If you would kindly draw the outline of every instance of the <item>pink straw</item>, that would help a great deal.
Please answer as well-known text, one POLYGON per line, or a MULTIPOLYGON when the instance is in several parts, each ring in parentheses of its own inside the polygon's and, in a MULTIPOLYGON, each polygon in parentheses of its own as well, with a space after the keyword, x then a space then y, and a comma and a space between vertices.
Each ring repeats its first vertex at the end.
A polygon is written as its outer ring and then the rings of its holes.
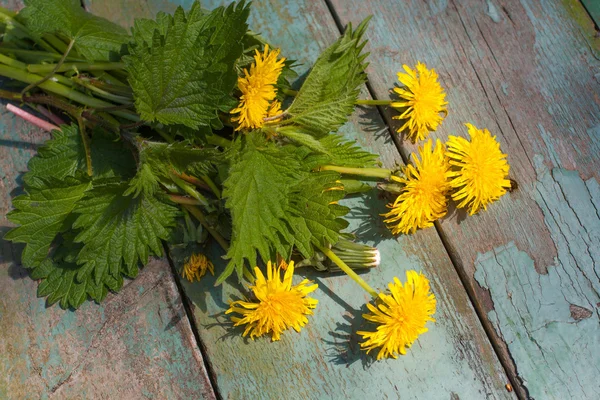
POLYGON ((56 130, 60 130, 59 127, 41 119, 11 104, 7 104, 7 110, 11 112, 29 122, 38 127, 48 131, 56 130))

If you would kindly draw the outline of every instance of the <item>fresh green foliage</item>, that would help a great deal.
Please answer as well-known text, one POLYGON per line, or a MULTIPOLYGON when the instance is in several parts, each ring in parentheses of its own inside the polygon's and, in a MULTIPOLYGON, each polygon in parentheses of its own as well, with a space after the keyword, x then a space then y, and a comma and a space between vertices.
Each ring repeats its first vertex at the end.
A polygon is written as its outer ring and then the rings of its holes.
POLYGON ((297 143, 303 145, 316 152, 319 153, 329 154, 328 150, 323 143, 310 134, 303 131, 302 128, 295 126, 285 126, 274 130, 277 134, 288 138, 297 143))
MULTIPOLYGON (((29 164, 29 171, 25 176, 25 194, 12 200, 15 210, 8 215, 11 221, 20 225, 6 234, 5 239, 26 243, 22 258, 23 265, 33 269, 32 276, 43 280, 38 289, 39 296, 48 296, 49 305, 59 301, 62 307, 77 307, 88 297, 101 302, 109 290, 117 291, 123 285, 123 276, 135 277, 139 261, 146 264, 149 253, 162 254, 161 239, 166 239, 177 214, 177 209, 156 196, 140 196, 136 198, 123 194, 128 187, 127 179, 135 169, 132 152, 120 141, 116 141, 103 131, 95 131, 91 142, 94 176, 92 180, 85 175, 85 154, 78 129, 75 125, 65 125, 53 133, 53 138, 45 143, 29 164), (59 245, 52 251, 53 244, 59 241, 59 245), (79 230, 77 237, 72 236, 79 230)), ((153 154, 167 162, 174 153, 178 161, 194 166, 190 156, 185 160, 180 153, 194 152, 182 145, 169 146, 160 142, 153 154)))
POLYGON ((379 157, 377 155, 364 150, 354 142, 348 141, 338 134, 330 134, 318 140, 323 148, 322 154, 314 154, 303 161, 306 167, 314 169, 323 165, 333 165, 349 167, 364 168, 376 167, 379 157))
POLYGON ((233 232, 231 246, 226 256, 231 260, 217 282, 221 282, 235 270, 241 276, 243 266, 247 259, 250 266, 256 265, 256 252, 265 261, 272 259, 275 251, 287 258, 295 245, 305 258, 313 257, 314 252, 313 244, 324 245, 336 243, 342 230, 349 224, 341 218, 350 210, 336 204, 346 194, 339 182, 340 174, 333 172, 312 172, 313 157, 319 156, 308 147, 291 145, 279 146, 267 141, 256 131, 239 140, 243 144, 232 164, 228 178, 225 182, 223 195, 227 199, 226 204, 232 215, 233 232))
POLYGON ((345 193, 339 181, 340 175, 334 172, 305 172, 305 177, 292 188, 292 194, 288 209, 288 222, 292 229, 295 245, 305 258, 310 258, 314 255, 313 243, 322 246, 336 243, 339 239, 340 232, 348 226, 348 222, 341 218, 350 211, 347 207, 337 205, 338 201, 344 198, 345 193))
POLYGON ((366 42, 361 40, 368 23, 368 20, 364 20, 354 32, 351 25, 348 26, 344 35, 324 52, 319 57, 288 111, 290 117, 286 123, 300 125, 317 137, 321 137, 330 132, 334 131, 346 122, 349 115, 353 112, 355 102, 358 98, 360 86, 366 79, 365 69, 367 65, 364 61, 368 54, 360 54, 366 42))
POLYGON ((99 61, 118 60, 125 45, 129 42, 130 38, 125 29, 103 18, 98 17, 84 11, 79 0, 25 0, 26 7, 19 14, 25 22, 27 28, 37 37, 41 37, 45 34, 60 34, 69 39, 74 41, 74 48, 79 55, 90 61, 99 61))
POLYGON ((238 156, 232 163, 228 178, 224 183, 223 197, 227 199, 226 206, 231 212, 233 227, 231 246, 227 254, 230 261, 226 269, 219 278, 219 283, 235 270, 241 278, 245 259, 252 266, 256 265, 256 252, 258 251, 263 260, 269 260, 274 250, 284 254, 289 253, 290 244, 285 239, 289 234, 289 229, 284 223, 291 187, 298 179, 299 161, 271 142, 267 142, 258 132, 253 132, 240 139, 243 144, 238 156))
MULTIPOLYGON (((29 64, 55 63, 72 40, 71 59, 91 61, 78 66, 77 81, 73 83, 73 70, 56 72, 53 79, 30 90, 28 96, 3 91, 0 97, 20 98, 33 109, 41 104, 79 123, 61 126, 33 157, 24 178, 24 194, 14 199, 9 219, 18 226, 5 235, 6 239, 25 244, 22 260, 34 279, 41 279, 37 295, 47 297, 47 303, 76 308, 89 298, 99 301, 122 287, 125 277, 134 278, 151 255, 162 255, 163 240, 173 239, 176 225, 183 229, 179 247, 200 246, 212 237, 226 250, 229 263, 216 282, 221 283, 235 271, 240 278, 244 269, 272 259, 278 254, 287 259, 294 253, 311 260, 317 257, 316 247, 335 245, 345 234, 347 208, 337 204, 347 195, 339 173, 320 169, 324 164, 363 168, 376 166, 377 156, 334 133, 353 111, 360 85, 365 81, 364 20, 354 32, 350 25, 344 35, 320 56, 281 121, 273 121, 252 132, 232 130, 229 112, 239 101, 238 76, 251 69, 256 50, 263 50, 267 40, 248 30, 249 5, 244 1, 207 12, 196 0, 187 13, 180 6, 173 14, 159 13, 155 19, 136 20, 130 37, 125 29, 83 11, 78 0, 25 0, 26 8, 14 18, 13 31, 1 39, 17 49, 4 55, 3 75, 30 84, 29 64), (181 213, 174 200, 184 204, 187 212, 181 213)), ((296 78, 294 61, 287 59, 276 84, 277 97, 287 108, 292 96, 290 81, 296 78)), ((360 181, 353 181, 355 192, 362 189, 360 181)))
POLYGON ((161 13, 155 23, 139 22, 133 29, 134 44, 130 48, 131 55, 124 58, 130 75, 129 81, 134 91, 136 107, 142 118, 149 121, 158 121, 164 124, 181 124, 194 128, 213 125, 218 118, 217 111, 229 111, 236 102, 231 95, 237 79, 237 75, 234 64, 243 51, 242 40, 247 30, 248 7, 242 2, 236 6, 233 4, 226 8, 220 7, 207 14, 200 8, 200 3, 196 0, 187 14, 180 6, 172 17, 161 13))
POLYGON ((127 183, 110 180, 105 182, 97 183, 77 205, 74 211, 78 215, 72 227, 81 230, 74 241, 84 244, 77 257, 77 261, 82 267, 76 275, 80 281, 92 270, 95 284, 109 279, 122 280, 122 275, 136 277, 138 270, 138 262, 147 263, 150 252, 157 255, 163 254, 161 240, 168 237, 170 227, 174 226, 177 213, 177 208, 153 196, 140 196, 136 198, 124 194, 128 187, 127 183))
POLYGON ((56 263, 50 259, 45 259, 41 265, 32 274, 32 278, 37 279, 43 279, 38 288, 38 296, 42 297, 48 296, 47 302, 50 306, 60 300, 61 307, 65 308, 70 307, 77 308, 86 300, 88 293, 87 287, 89 282, 86 280, 80 283, 76 279, 76 275, 78 268, 76 264, 62 263, 56 263))
POLYGON ((193 176, 201 176, 213 171, 215 165, 220 158, 220 153, 211 148, 202 148, 194 147, 186 141, 169 144, 162 142, 154 142, 141 139, 138 143, 139 155, 139 164, 138 173, 130 183, 131 188, 125 194, 134 193, 136 197, 142 192, 148 195, 154 195, 159 189, 159 182, 169 180, 173 172, 189 174, 193 176))
POLYGON ((22 264, 29 268, 33 268, 41 264, 47 256, 51 245, 58 234, 70 228, 69 219, 77 203, 91 186, 90 180, 68 177, 63 180, 30 178, 30 182, 26 188, 26 193, 13 199, 14 210, 8 214, 8 218, 12 222, 20 225, 7 233, 3 238, 15 242, 26 243, 22 256, 22 264))
MULTIPOLYGON (((77 125, 62 125, 60 130, 52 131, 53 138, 39 148, 37 156, 32 158, 28 164, 28 171, 23 178, 27 184, 34 178, 49 178, 62 179, 68 176, 74 176, 77 172, 86 170, 85 152, 77 125)), ((122 142, 117 141, 104 130, 96 129, 93 134, 90 144, 94 177, 111 177, 120 176, 124 178, 131 177, 135 171, 135 164, 132 152, 124 146, 122 142)))

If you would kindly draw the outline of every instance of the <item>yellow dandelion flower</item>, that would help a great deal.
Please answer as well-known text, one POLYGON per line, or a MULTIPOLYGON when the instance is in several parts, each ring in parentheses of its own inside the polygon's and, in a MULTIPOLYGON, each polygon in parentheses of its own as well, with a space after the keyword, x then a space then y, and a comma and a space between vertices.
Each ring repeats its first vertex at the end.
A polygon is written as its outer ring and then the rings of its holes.
POLYGON ((413 152, 412 157, 414 165, 408 165, 403 168, 403 177, 392 176, 392 180, 403 184, 401 192, 393 204, 388 205, 390 212, 384 214, 385 220, 393 234, 404 233, 413 233, 418 229, 432 226, 434 221, 444 216, 447 211, 447 201, 446 194, 451 189, 448 181, 449 175, 449 164, 442 143, 437 139, 435 149, 432 149, 432 141, 428 140, 423 147, 419 147, 420 161, 413 152))
POLYGON ((239 123, 236 130, 247 129, 256 129, 263 125, 263 119, 268 116, 270 109, 275 105, 271 102, 276 98, 276 91, 275 86, 284 65, 285 57, 278 60, 279 50, 269 50, 269 46, 265 45, 264 53, 260 53, 257 49, 254 57, 255 61, 250 67, 250 71, 244 69, 244 75, 238 78, 238 87, 242 94, 240 100, 238 107, 232 110, 230 114, 240 114, 231 120, 239 123))
POLYGON ((195 281, 199 281, 206 273, 208 270, 214 276, 214 266, 210 260, 206 256, 202 254, 194 254, 184 263, 184 267, 182 272, 182 276, 186 279, 191 282, 195 281))
POLYGON ((428 70, 425 64, 418 62, 415 71, 406 65, 402 65, 406 73, 398 73, 398 80, 406 87, 402 88, 394 88, 395 93, 405 101, 395 102, 391 103, 391 106, 398 109, 402 109, 406 108, 401 115, 392 117, 395 119, 407 119, 406 123, 397 131, 400 132, 407 128, 409 138, 414 142, 425 139, 428 135, 430 131, 435 131, 441 123, 447 113, 447 103, 445 99, 446 94, 438 81, 438 76, 434 69, 428 70), (443 113, 444 117, 439 114, 443 113))
POLYGON ((412 270, 406 272, 406 282, 404 286, 396 276, 394 282, 389 284, 389 293, 380 293, 374 304, 366 304, 372 314, 362 314, 365 319, 378 324, 375 332, 360 331, 356 332, 366 340, 360 344, 361 348, 369 353, 372 349, 380 348, 377 358, 390 357, 397 358, 397 354, 406 354, 406 348, 409 348, 420 335, 428 330, 425 326, 428 321, 436 322, 432 316, 436 309, 436 298, 430 291, 430 285, 428 279, 422 274, 412 270))
POLYGON ((306 279, 296 285, 292 286, 292 280, 294 269, 294 262, 290 261, 282 282, 280 278, 281 268, 276 268, 274 264, 268 262, 266 279, 258 267, 255 267, 256 280, 251 288, 258 302, 240 301, 231 302, 226 314, 235 313, 242 315, 242 317, 231 316, 234 326, 247 325, 243 334, 244 337, 249 334, 251 339, 270 333, 273 341, 279 340, 282 332, 292 327, 298 332, 308 321, 306 315, 313 315, 312 309, 316 307, 318 300, 307 297, 307 294, 317 289, 318 285, 309 285, 310 281, 306 279))
MULTIPOLYGON (((267 114, 267 118, 272 118, 278 116, 282 114, 281 106, 281 102, 277 100, 274 100, 270 105, 267 114)), ((273 121, 277 121, 281 118, 279 118, 273 121)))
POLYGON ((511 184, 507 178, 510 168, 506 159, 507 155, 500 150, 500 145, 487 129, 478 129, 471 124, 466 124, 471 140, 469 141, 462 137, 450 136, 447 143, 448 149, 447 155, 450 160, 450 165, 459 168, 451 173, 450 186, 456 190, 452 195, 452 200, 459 201, 458 208, 469 207, 469 214, 473 215, 481 209, 486 209, 487 205, 497 200, 510 188, 511 184))

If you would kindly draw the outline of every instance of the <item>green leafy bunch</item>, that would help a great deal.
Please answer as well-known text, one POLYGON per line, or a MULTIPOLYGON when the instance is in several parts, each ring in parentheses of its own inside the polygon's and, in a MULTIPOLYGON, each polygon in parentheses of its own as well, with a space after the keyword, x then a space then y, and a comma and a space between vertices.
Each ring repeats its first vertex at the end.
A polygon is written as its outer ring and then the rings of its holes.
POLYGON ((152 255, 162 256, 164 241, 171 240, 180 227, 188 227, 193 215, 212 238, 225 249, 228 263, 216 282, 221 283, 235 271, 240 279, 245 269, 277 257, 313 259, 322 247, 331 247, 347 236, 345 216, 349 209, 337 203, 353 191, 332 166, 367 168, 376 166, 377 158, 335 133, 353 111, 365 73, 364 34, 368 21, 347 32, 321 54, 297 93, 293 93, 289 79, 294 77, 293 62, 287 61, 277 87, 277 97, 288 105, 282 120, 245 133, 236 132, 229 113, 239 102, 238 80, 253 61, 254 50, 263 48, 267 41, 247 28, 250 6, 243 1, 207 12, 196 0, 187 13, 180 6, 173 14, 159 13, 155 19, 137 19, 130 33, 113 23, 85 12, 77 0, 25 0, 26 7, 19 13, 0 10, 4 32, 0 58, 0 74, 20 83, 16 91, 0 90, 0 96, 45 111, 47 115, 69 121, 55 127, 52 136, 29 162, 21 194, 14 198, 9 220, 16 225, 4 238, 25 245, 21 260, 33 279, 41 279, 37 294, 64 307, 78 308, 88 297, 99 302, 111 291, 119 291, 125 277, 133 278, 152 255))

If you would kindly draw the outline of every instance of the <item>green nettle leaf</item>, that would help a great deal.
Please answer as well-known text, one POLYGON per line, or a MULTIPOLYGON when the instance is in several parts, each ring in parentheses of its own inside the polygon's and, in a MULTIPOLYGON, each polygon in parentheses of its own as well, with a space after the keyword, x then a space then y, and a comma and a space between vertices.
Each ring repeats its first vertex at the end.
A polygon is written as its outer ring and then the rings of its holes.
POLYGON ((62 180, 50 179, 46 180, 38 179, 31 180, 26 189, 26 193, 13 199, 14 210, 8 214, 8 218, 12 222, 20 225, 7 233, 4 238, 13 242, 26 243, 22 256, 22 264, 30 269, 42 263, 47 256, 51 245, 58 233, 65 231, 70 227, 68 220, 77 203, 84 195, 91 185, 90 181, 68 177, 62 180))
POLYGON ((199 176, 214 172, 216 163, 220 160, 221 156, 214 148, 204 148, 194 147, 187 141, 169 144, 161 142, 155 142, 144 140, 138 142, 139 154, 139 165, 137 174, 130 183, 130 188, 125 194, 133 193, 136 197, 142 192, 147 195, 151 195, 157 192, 162 179, 168 179, 173 172, 184 173, 199 176))
POLYGON ((366 75, 364 71, 367 65, 364 61, 368 54, 360 54, 366 42, 362 38, 368 23, 368 19, 362 22, 354 32, 350 24, 342 37, 320 55, 293 102, 288 111, 291 118, 286 120, 286 124, 295 124, 301 126, 318 138, 336 130, 347 121, 349 115, 353 112, 355 103, 359 95, 360 85, 366 81, 366 75))
POLYGON ((79 307, 87 299, 88 295, 93 299, 99 302, 103 300, 108 293, 108 287, 104 283, 96 284, 92 279, 91 274, 87 274, 82 280, 77 279, 77 274, 81 267, 73 263, 59 262, 55 262, 50 259, 46 259, 32 274, 32 279, 43 279, 38 288, 38 296, 43 297, 47 296, 47 304, 51 305, 59 301, 62 308, 66 308, 71 307, 75 309, 79 307))
POLYGON ((226 256, 230 261, 222 275, 218 278, 218 282, 224 281, 235 269, 241 278, 245 259, 252 266, 256 265, 256 252, 258 252, 263 260, 269 260, 273 251, 277 251, 281 254, 288 254, 291 246, 287 238, 290 234, 284 220, 288 206, 291 187, 299 180, 300 162, 290 153, 284 151, 273 143, 266 141, 259 133, 255 132, 244 136, 240 139, 243 143, 238 155, 233 159, 228 178, 224 183, 223 197, 227 199, 226 206, 231 212, 233 228, 231 246, 226 256))
POLYGON ((74 48, 78 54, 90 61, 100 61, 119 60, 123 48, 129 42, 130 37, 124 28, 105 19, 88 13, 83 9, 79 0, 24 0, 26 7, 18 14, 24 20, 27 27, 34 35, 41 37, 45 34, 60 34, 74 41, 74 48))
POLYGON ((350 211, 347 207, 337 205, 338 201, 344 197, 345 193, 339 182, 340 176, 337 172, 308 172, 303 180, 293 187, 291 199, 288 209, 289 213, 288 222, 291 226, 291 231, 293 235, 295 245, 305 258, 313 257, 314 252, 313 243, 322 246, 337 243, 340 238, 340 231, 346 228, 349 224, 342 217, 350 211))
POLYGON ((303 164, 306 168, 313 169, 325 165, 333 165, 349 167, 364 168, 377 167, 379 160, 379 156, 364 150, 353 141, 348 141, 338 134, 332 133, 320 139, 319 140, 325 154, 313 154, 303 160, 303 164))
POLYGON ((174 226, 179 209, 155 197, 142 195, 136 198, 124 194, 128 187, 127 183, 107 181, 100 183, 96 183, 83 199, 79 201, 74 211, 77 217, 73 224, 73 229, 82 229, 74 241, 84 244, 77 257, 77 263, 83 266, 77 271, 77 280, 82 281, 91 271, 96 285, 104 281, 111 290, 118 290, 122 285, 122 275, 133 277, 137 276, 139 260, 146 265, 150 253, 162 255, 162 241, 168 238, 170 228, 174 226))
POLYGON ((74 234, 69 233, 65 233, 53 253, 51 258, 47 258, 36 268, 31 271, 31 279, 42 280, 38 287, 38 296, 41 297, 47 296, 47 304, 51 305, 59 301, 62 308, 66 308, 71 307, 77 309, 89 296, 100 303, 108 293, 109 287, 103 282, 96 284, 93 279, 90 272, 78 280, 77 275, 81 267, 75 263, 76 258, 81 248, 81 244, 73 243, 74 234))
POLYGON ((129 73, 129 81, 135 94, 137 110, 146 121, 156 121, 166 124, 182 124, 192 128, 204 126, 218 125, 218 110, 227 111, 236 103, 231 95, 237 80, 235 63, 242 53, 243 47, 242 41, 246 33, 249 8, 243 1, 237 5, 233 4, 226 8, 220 7, 207 14, 202 10, 199 2, 196 0, 187 14, 180 6, 171 17, 161 13, 155 22, 138 22, 133 29, 134 44, 130 48, 130 56, 124 57, 129 73))
MULTIPOLYGON (((39 178, 45 179, 49 178, 62 179, 68 176, 74 176, 77 171, 86 172, 86 166, 85 153, 78 127, 74 124, 61 126, 61 130, 52 131, 53 139, 47 141, 43 146, 38 149, 38 153, 28 163, 28 171, 23 178, 26 184, 30 183, 32 179, 39 178)), ((110 177, 119 176, 126 178, 132 176, 135 171, 135 161, 131 152, 125 148, 121 142, 115 142, 114 137, 109 136, 107 132, 99 129, 94 132, 90 144, 94 177, 110 177)))

